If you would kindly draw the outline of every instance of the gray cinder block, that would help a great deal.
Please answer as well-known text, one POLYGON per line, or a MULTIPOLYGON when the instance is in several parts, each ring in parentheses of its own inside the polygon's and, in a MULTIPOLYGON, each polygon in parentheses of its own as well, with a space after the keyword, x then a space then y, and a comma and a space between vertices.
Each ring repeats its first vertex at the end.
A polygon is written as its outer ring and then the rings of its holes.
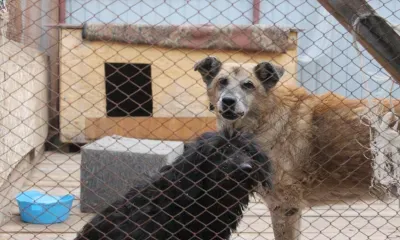
POLYGON ((184 143, 176 141, 163 141, 126 138, 118 136, 107 136, 81 148, 82 159, 81 168, 81 212, 96 212, 100 211, 116 200, 124 195, 137 181, 142 180, 147 176, 153 174, 161 167, 174 161, 178 155, 182 154, 184 147, 184 143))

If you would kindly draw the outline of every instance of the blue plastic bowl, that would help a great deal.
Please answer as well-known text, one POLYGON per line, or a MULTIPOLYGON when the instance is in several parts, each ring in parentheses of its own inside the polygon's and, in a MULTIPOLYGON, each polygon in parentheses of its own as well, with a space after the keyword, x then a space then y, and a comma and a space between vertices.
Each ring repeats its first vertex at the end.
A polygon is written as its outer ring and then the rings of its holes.
POLYGON ((65 221, 69 217, 72 204, 74 196, 69 194, 64 196, 53 196, 39 192, 40 191, 31 190, 20 193, 16 198, 19 208, 20 214, 22 221, 29 223, 40 224, 47 224, 60 223, 65 221))

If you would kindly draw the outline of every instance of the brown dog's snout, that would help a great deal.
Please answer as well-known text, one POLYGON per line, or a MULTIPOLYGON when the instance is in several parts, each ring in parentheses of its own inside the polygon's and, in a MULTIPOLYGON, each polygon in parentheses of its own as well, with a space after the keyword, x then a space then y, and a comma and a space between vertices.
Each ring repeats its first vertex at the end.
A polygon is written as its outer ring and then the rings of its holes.
POLYGON ((234 107, 236 103, 236 99, 229 97, 224 97, 222 100, 222 104, 224 109, 230 108, 234 107))
POLYGON ((221 105, 219 111, 223 118, 229 120, 234 120, 244 115, 244 112, 237 111, 237 106, 238 102, 237 102, 236 98, 226 96, 221 99, 221 105))

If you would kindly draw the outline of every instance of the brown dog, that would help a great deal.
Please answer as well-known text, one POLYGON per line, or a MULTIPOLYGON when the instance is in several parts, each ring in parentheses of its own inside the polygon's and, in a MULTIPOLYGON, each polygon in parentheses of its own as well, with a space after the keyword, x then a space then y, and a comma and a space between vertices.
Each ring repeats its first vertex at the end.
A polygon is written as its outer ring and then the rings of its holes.
POLYGON ((216 111, 218 128, 227 127, 239 128, 255 134, 265 150, 270 155, 274 169, 274 192, 270 194, 265 193, 263 197, 271 212, 274 232, 276 240, 288 240, 299 239, 301 208, 332 203, 345 200, 355 200, 376 197, 384 197, 383 191, 375 188, 372 195, 370 189, 373 171, 369 152, 366 147, 370 144, 369 128, 360 122, 360 113, 366 109, 366 104, 359 100, 350 100, 331 93, 320 96, 311 95, 304 89, 300 87, 285 85, 278 83, 284 73, 284 69, 267 62, 255 64, 221 63, 216 57, 208 57, 196 63, 195 68, 201 75, 207 87, 208 96, 216 111))

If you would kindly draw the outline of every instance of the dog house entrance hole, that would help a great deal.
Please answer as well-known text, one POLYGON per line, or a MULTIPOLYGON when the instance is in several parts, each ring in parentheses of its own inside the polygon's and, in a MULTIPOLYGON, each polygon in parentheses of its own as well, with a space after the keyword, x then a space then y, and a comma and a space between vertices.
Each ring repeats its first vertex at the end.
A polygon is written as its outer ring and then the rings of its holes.
POLYGON ((153 103, 152 100, 151 73, 151 65, 147 64, 116 63, 115 63, 105 63, 106 87, 106 104, 107 116, 113 117, 134 116, 139 117, 148 116, 152 116, 153 103))

